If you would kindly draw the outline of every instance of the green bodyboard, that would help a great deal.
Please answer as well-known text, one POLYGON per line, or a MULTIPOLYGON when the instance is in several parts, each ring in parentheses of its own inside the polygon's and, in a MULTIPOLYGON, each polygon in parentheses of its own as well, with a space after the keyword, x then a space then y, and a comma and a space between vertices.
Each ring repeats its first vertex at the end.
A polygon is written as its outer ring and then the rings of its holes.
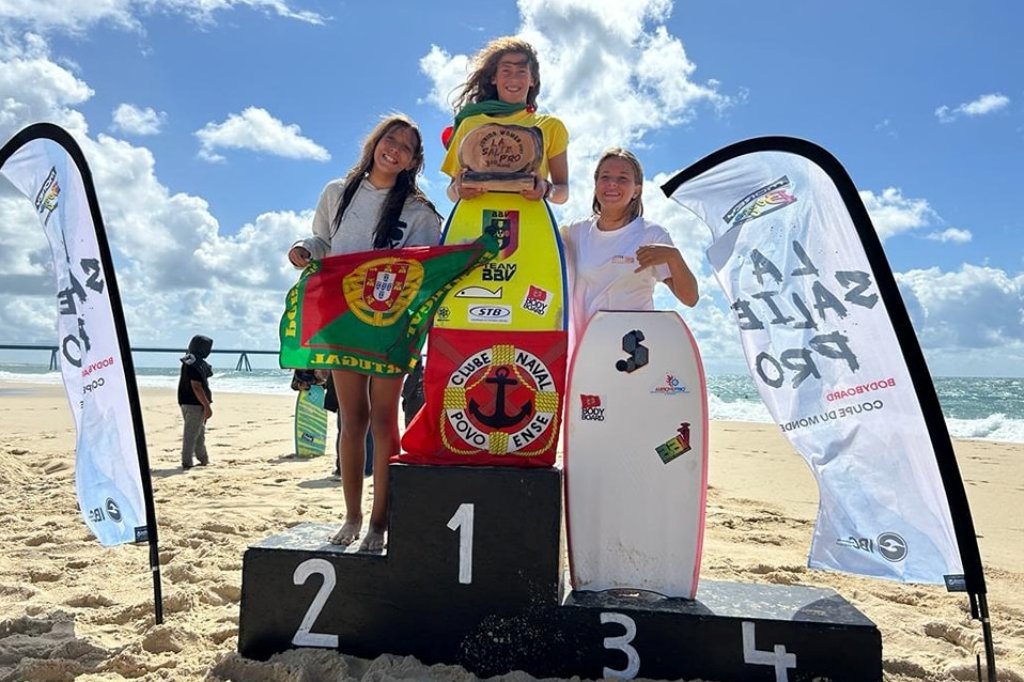
POLYGON ((325 390, 323 386, 313 385, 307 390, 300 391, 296 401, 295 414, 295 451, 297 456, 301 458, 307 458, 323 456, 326 450, 326 441, 328 414, 324 407, 325 390))

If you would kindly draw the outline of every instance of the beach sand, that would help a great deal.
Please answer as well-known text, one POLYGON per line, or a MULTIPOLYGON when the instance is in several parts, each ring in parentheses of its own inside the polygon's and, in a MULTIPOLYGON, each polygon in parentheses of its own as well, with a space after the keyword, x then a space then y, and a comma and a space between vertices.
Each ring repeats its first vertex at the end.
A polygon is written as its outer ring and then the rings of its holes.
MULTIPOLYGON (((180 414, 173 391, 145 390, 142 397, 160 540, 164 624, 154 625, 152 580, 145 545, 105 549, 94 540, 76 511, 74 484, 74 427, 62 388, 4 384, 0 396, 0 681, 115 680, 220 680, 300 682, 309 680, 476 679, 456 666, 425 666, 410 657, 384 656, 370 662, 324 650, 291 651, 264 662, 247 661, 236 653, 243 552, 248 545, 302 522, 340 522, 342 494, 328 458, 297 460, 292 455, 292 396, 217 394, 207 437, 212 465, 183 472, 179 467, 180 414)), ((901 584, 806 569, 806 561, 817 503, 816 489, 806 466, 775 426, 714 421, 711 434, 708 510, 702 578, 833 588, 877 623, 882 635, 885 680, 975 680, 975 654, 982 652, 980 623, 970 620, 968 598, 939 587, 901 584)), ((985 566, 1000 681, 1024 681, 1024 445, 957 440, 956 445, 985 566)), ((532 680, 524 673, 511 673, 501 680, 532 680)))

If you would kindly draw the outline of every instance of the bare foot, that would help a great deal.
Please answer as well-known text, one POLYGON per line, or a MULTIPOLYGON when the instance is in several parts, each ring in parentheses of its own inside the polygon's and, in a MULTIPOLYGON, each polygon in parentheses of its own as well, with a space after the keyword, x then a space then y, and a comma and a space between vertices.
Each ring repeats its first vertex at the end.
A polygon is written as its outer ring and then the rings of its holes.
POLYGON ((379 528, 371 524, 367 534, 360 546, 358 551, 369 552, 378 552, 384 549, 385 545, 385 528, 379 528))
POLYGON ((357 517, 346 517, 340 530, 330 538, 330 543, 337 545, 349 545, 360 537, 362 522, 362 516, 357 517))

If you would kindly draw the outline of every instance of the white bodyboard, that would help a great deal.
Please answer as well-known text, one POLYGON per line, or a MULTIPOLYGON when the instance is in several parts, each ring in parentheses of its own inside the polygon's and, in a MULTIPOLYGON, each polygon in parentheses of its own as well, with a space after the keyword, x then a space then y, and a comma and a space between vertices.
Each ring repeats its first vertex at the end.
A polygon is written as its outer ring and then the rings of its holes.
POLYGON ((708 427, 706 383, 698 349, 690 331, 676 312, 600 312, 590 321, 574 354, 566 395, 565 472, 567 529, 572 586, 578 590, 645 590, 672 597, 693 598, 697 590, 705 519, 708 427))

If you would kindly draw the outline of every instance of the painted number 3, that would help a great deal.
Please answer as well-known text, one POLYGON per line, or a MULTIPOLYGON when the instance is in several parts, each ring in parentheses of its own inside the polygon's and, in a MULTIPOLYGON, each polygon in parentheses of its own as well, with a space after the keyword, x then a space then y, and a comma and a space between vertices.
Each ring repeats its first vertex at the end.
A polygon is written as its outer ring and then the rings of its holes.
POLYGON ((601 612, 600 617, 601 624, 614 623, 622 626, 625 631, 622 635, 604 638, 604 648, 621 651, 626 654, 627 662, 626 667, 622 669, 615 669, 604 666, 602 674, 604 678, 632 679, 636 677, 640 666, 640 658, 638 652, 631 644, 636 634, 636 625, 633 619, 623 614, 611 612, 601 612))

